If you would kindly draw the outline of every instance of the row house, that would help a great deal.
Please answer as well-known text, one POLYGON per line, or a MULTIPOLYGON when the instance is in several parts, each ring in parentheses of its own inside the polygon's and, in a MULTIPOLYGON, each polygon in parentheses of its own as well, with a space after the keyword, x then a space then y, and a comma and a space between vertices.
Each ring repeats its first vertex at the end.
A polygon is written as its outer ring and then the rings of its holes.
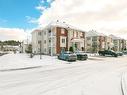
POLYGON ((60 53, 62 49, 69 50, 70 47, 73 47, 75 51, 76 49, 80 50, 85 51, 85 31, 78 29, 72 26, 67 24, 64 22, 60 23, 62 22, 56 21, 58 22, 53 22, 46 26, 45 28, 41 29, 34 30, 32 33, 32 41, 33 53, 41 53, 49 55, 55 55, 60 53))
POLYGON ((126 40, 119 37, 113 36, 115 35, 110 35, 110 38, 111 36, 113 40, 113 44, 114 44, 112 49, 115 51, 121 51, 126 50, 127 41, 126 40))
POLYGON ((108 36, 101 33, 99 33, 94 30, 92 30, 88 32, 86 32, 82 30, 67 24, 65 22, 61 22, 57 21, 58 22, 53 22, 46 26, 45 28, 41 29, 37 29, 32 32, 32 52, 35 53, 40 53, 50 55, 55 55, 60 53, 62 49, 67 50, 69 50, 71 46, 72 48, 73 46, 74 51, 77 50, 79 50, 87 52, 98 52, 100 50, 107 50, 122 51, 127 49, 127 41, 124 39, 122 39, 113 35, 110 35, 108 36))
MULTIPOLYGON (((106 37, 104 34, 96 32, 97 31, 92 30, 86 33, 86 52, 98 52, 100 50, 104 50, 106 46, 105 39, 106 41, 105 37, 106 37)), ((107 38, 107 40, 108 40, 108 39, 107 38)))

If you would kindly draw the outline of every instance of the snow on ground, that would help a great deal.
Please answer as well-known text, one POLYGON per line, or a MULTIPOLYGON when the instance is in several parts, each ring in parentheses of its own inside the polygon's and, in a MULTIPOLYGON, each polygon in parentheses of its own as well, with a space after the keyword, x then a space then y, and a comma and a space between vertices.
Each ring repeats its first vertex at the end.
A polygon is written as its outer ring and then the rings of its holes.
POLYGON ((116 58, 112 57, 101 57, 97 56, 95 57, 91 57, 86 61, 80 61, 72 62, 70 65, 69 62, 59 60, 55 57, 46 56, 42 56, 42 58, 40 61, 39 56, 35 56, 35 57, 31 59, 28 55, 22 54, 8 54, 10 55, 5 55, 0 57, 0 65, 1 70, 8 69, 19 68, 33 66, 41 66, 40 68, 28 69, 23 70, 5 71, 0 71, 0 95, 122 95, 121 81, 126 85, 122 86, 123 87, 125 91, 126 90, 127 80, 127 74, 126 76, 127 68, 127 56, 120 57, 116 58))
POLYGON ((23 68, 41 66, 51 65, 57 62, 58 63, 62 62, 58 60, 59 61, 55 61, 58 59, 54 57, 46 56, 42 55, 42 59, 40 61, 40 56, 39 55, 32 58, 30 58, 30 55, 26 54, 6 54, 8 55, 1 56, 0 59, 0 70, 5 70, 12 69, 23 68))
MULTIPOLYGON (((0 56, 0 69, 1 71, 4 70, 2 71, 6 70, 19 69, 33 67, 38 67, 45 66, 45 67, 50 65, 55 65, 55 68, 59 67, 63 67, 63 64, 66 68, 67 65, 64 65, 68 63, 69 65, 71 62, 61 61, 63 60, 58 60, 56 56, 52 57, 50 56, 42 55, 42 59, 40 59, 40 55, 37 55, 32 58, 31 59, 29 54, 6 54, 8 55, 0 56)), ((90 58, 91 56, 95 56, 96 55, 90 54, 89 53, 90 58)), ((53 67, 51 66, 50 68, 54 68, 54 66, 53 67)), ((80 63, 82 63, 81 60, 80 63)), ((77 62, 72 62, 74 63, 75 63, 77 62)), ((88 61, 87 62, 88 64, 88 61)))

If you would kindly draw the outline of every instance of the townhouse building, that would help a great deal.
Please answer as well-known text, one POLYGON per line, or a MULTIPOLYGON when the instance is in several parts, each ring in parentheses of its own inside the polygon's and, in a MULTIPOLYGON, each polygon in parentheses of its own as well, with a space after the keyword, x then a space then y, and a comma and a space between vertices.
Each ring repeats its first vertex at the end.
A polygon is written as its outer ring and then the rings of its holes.
POLYGON ((100 50, 104 50, 106 46, 104 45, 106 45, 105 41, 106 39, 105 38, 106 36, 104 34, 96 32, 95 30, 92 30, 86 33, 86 52, 98 52, 100 50))
POLYGON ((113 41, 113 45, 112 50, 117 51, 121 51, 122 49, 122 39, 119 37, 117 37, 113 35, 109 35, 112 39, 113 41))
POLYGON ((80 50, 85 51, 85 31, 79 29, 65 23, 66 22, 61 22, 57 21, 55 22, 53 22, 46 26, 45 28, 41 29, 37 29, 32 32, 32 41, 33 53, 41 53, 49 55, 55 55, 60 53, 62 49, 69 50, 71 46, 75 50, 80 50))

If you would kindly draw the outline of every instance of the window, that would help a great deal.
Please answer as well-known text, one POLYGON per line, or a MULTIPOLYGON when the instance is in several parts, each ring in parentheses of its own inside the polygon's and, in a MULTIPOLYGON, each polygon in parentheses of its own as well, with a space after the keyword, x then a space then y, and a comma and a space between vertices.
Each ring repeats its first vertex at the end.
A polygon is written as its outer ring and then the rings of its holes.
POLYGON ((49 33, 51 33, 51 30, 49 30, 49 33))
POLYGON ((39 39, 38 44, 41 44, 41 41, 39 39))
POLYGON ((84 33, 82 31, 80 34, 80 37, 84 37, 84 33))
POLYGON ((46 44, 46 40, 44 40, 45 45, 46 44))
POLYGON ((41 32, 38 32, 38 35, 41 36, 41 32))
POLYGON ((92 47, 97 47, 97 42, 93 42, 92 45, 92 47))
POLYGON ((92 38, 92 41, 97 41, 97 37, 96 36, 92 38))
POLYGON ((61 34, 65 34, 65 29, 61 29, 61 34))
POLYGON ((65 39, 62 39, 62 43, 65 43, 65 39))
POLYGON ((49 44, 51 41, 51 39, 49 39, 49 44))
POLYGON ((61 36, 60 39, 60 47, 66 47, 66 37, 65 36, 61 36))
POLYGON ((91 40, 91 37, 87 37, 87 40, 91 40))
POLYGON ((46 35, 46 31, 44 31, 44 35, 46 35))

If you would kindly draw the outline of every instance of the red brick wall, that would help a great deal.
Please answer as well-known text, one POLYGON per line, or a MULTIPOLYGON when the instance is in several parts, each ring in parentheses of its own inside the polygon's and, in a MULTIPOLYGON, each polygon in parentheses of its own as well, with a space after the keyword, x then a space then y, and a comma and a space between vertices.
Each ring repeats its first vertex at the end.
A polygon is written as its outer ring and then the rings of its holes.
POLYGON ((59 54, 62 48, 61 46, 60 48, 60 36, 66 36, 67 37, 66 42, 66 48, 65 48, 67 51, 68 43, 68 32, 65 28, 64 31, 65 31, 63 35, 61 32, 62 27, 61 29, 61 27, 56 27, 56 53, 59 54))

